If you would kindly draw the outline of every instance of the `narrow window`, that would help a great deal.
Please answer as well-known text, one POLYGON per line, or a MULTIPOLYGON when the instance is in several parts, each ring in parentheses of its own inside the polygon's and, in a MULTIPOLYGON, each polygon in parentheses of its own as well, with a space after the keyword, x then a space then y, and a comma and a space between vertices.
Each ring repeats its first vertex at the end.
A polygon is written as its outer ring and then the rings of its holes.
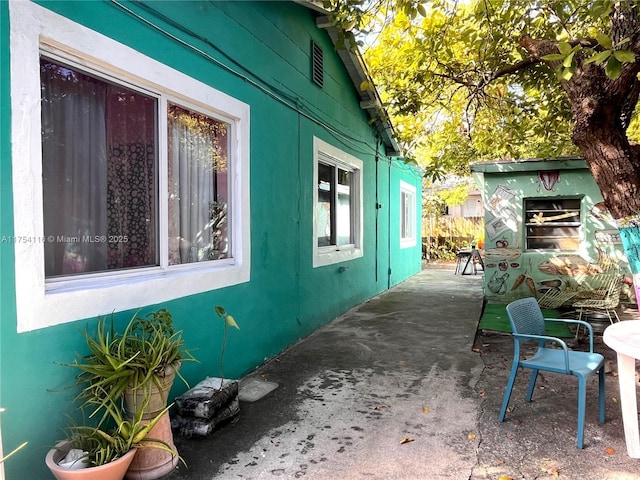
POLYGON ((168 176, 169 226, 169 264, 173 265, 222 259, 229 255, 228 194, 228 135, 229 125, 207 116, 170 103, 168 107, 168 176))
POLYGON ((352 220, 352 199, 351 194, 353 186, 353 172, 336 166, 318 162, 318 192, 317 220, 318 246, 339 246, 353 244, 353 232, 354 226, 352 220))
POLYGON ((320 266, 361 256, 362 220, 362 186, 361 179, 362 161, 318 139, 314 139, 315 155, 314 176, 316 181, 314 197, 314 266, 320 266))
POLYGON ((526 249, 575 251, 579 250, 580 242, 581 212, 581 200, 577 198, 547 198, 543 199, 525 199, 526 249))
POLYGON ((352 220, 352 211, 353 207, 351 194, 352 188, 353 172, 340 168, 336 168, 337 178, 337 201, 336 242, 338 246, 353 244, 354 239, 353 231, 355 226, 352 220))
POLYGON ((335 182, 334 167, 319 162, 317 169, 318 169, 318 180, 317 191, 318 199, 316 211, 317 246, 322 247, 336 244, 333 225, 335 225, 335 182))
POLYGON ((400 245, 402 249, 416 245, 416 192, 415 187, 405 182, 400 181, 400 245))

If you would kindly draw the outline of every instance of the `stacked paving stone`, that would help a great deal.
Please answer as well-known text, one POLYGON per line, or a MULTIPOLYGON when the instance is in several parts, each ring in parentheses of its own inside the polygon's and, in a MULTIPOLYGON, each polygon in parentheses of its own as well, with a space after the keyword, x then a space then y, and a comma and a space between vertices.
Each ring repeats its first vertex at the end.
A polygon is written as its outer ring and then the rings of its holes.
POLYGON ((238 395, 238 381, 223 379, 216 377, 207 377, 175 400, 179 412, 172 420, 172 428, 179 435, 188 437, 195 436, 208 436, 219 426, 227 422, 236 416, 240 410, 238 395))

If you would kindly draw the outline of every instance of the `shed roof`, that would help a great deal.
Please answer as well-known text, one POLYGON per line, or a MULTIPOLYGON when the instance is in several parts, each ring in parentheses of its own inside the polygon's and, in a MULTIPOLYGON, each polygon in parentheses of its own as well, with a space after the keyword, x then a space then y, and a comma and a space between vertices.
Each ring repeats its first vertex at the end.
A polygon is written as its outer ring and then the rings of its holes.
POLYGON ((584 169, 588 168, 585 160, 579 157, 568 157, 532 158, 513 160, 503 160, 491 162, 479 162, 470 164, 471 171, 475 173, 505 173, 529 171, 552 170, 584 169))

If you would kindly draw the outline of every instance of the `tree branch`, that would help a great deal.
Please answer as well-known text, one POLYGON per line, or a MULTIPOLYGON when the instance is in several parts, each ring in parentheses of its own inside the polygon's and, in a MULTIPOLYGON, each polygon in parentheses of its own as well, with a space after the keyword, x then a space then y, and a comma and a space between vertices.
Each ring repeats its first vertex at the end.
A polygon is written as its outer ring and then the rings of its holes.
MULTIPOLYGON (((475 84, 447 74, 436 74, 434 75, 443 77, 477 91, 483 88, 495 80, 499 78, 517 73, 536 64, 544 62, 540 57, 553 53, 558 53, 557 43, 549 40, 534 40, 530 36, 526 35, 521 38, 520 43, 530 54, 530 56, 514 64, 505 66, 497 70, 482 74, 482 80, 475 84)), ((581 38, 568 42, 571 46, 580 45, 590 48, 596 48, 598 44, 596 40, 589 38, 581 38)), ((552 62, 547 62, 553 68, 552 62)))
POLYGON ((521 70, 525 69, 533 65, 541 62, 541 60, 531 56, 517 63, 503 67, 493 72, 486 76, 484 83, 485 85, 498 78, 508 75, 514 74, 521 70))

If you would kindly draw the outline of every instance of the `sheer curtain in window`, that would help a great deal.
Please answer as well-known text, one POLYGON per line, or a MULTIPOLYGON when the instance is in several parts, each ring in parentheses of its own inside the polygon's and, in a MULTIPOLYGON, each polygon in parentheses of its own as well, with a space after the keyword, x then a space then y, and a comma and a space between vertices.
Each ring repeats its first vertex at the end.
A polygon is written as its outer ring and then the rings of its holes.
POLYGON ((106 85, 57 64, 43 60, 41 66, 42 107, 43 173, 45 256, 45 273, 47 277, 106 269, 106 242, 92 242, 88 240, 105 234, 107 230, 107 215, 104 203, 107 182, 105 116, 106 85))
POLYGON ((227 125, 204 115, 170 104, 168 117, 169 157, 169 226, 169 265, 215 260, 228 255, 226 184, 227 174, 226 137, 227 125))

